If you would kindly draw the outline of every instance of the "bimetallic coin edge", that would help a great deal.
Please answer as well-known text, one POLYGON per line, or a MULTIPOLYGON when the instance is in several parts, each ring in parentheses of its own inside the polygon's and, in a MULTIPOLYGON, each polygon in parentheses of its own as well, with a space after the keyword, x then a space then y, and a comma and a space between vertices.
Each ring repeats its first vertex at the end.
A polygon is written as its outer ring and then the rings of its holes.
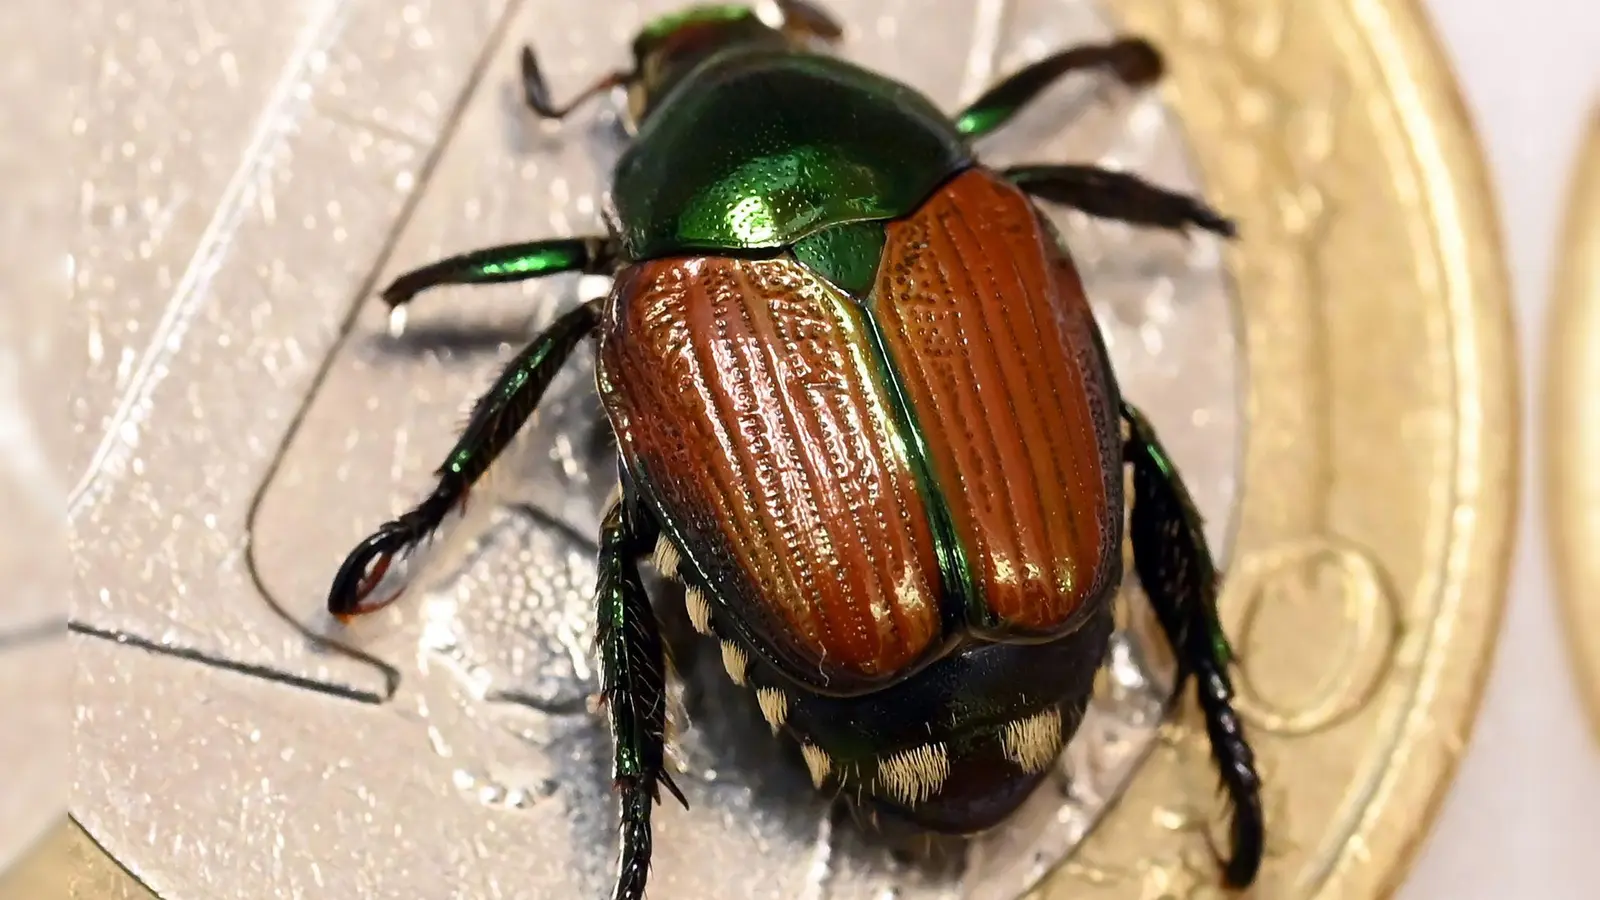
POLYGON ((1592 463, 1600 457, 1600 409, 1592 395, 1600 386, 1600 104, 1594 108, 1572 181, 1549 324, 1542 429, 1545 449, 1542 477, 1556 592, 1566 619, 1566 630, 1578 685, 1586 701, 1595 738, 1600 742, 1600 599, 1600 563, 1592 550, 1600 540, 1600 477, 1592 463))
POLYGON ((1452 549, 1457 568, 1455 638, 1433 682, 1434 696, 1426 708, 1415 708, 1407 732, 1428 758, 1407 757, 1406 770, 1390 777, 1388 807, 1398 811, 1371 826, 1364 848, 1349 848, 1347 858, 1369 857, 1363 873, 1343 879, 1338 896, 1392 897, 1404 882, 1439 813, 1476 724, 1491 670, 1503 615, 1515 542, 1516 513, 1521 498, 1522 416, 1516 326, 1498 208, 1483 149, 1450 64, 1419 0, 1352 0, 1378 45, 1373 48, 1391 86, 1410 85, 1405 125, 1417 154, 1432 150, 1420 167, 1429 175, 1426 190, 1435 204, 1448 197, 1435 222, 1454 222, 1455 241, 1441 228, 1447 268, 1458 282, 1449 289, 1462 434, 1458 436, 1457 483, 1461 488, 1457 517, 1469 512, 1471 537, 1452 549), (1380 852, 1365 853, 1375 845, 1389 850, 1387 870, 1380 852), (1349 888, 1365 882, 1368 891, 1349 888))
MULTIPOLYGON (((1370 54, 1396 109, 1416 174, 1413 216, 1426 218, 1446 282, 1442 287, 1456 424, 1448 479, 1455 502, 1447 517, 1450 537, 1438 591, 1443 607, 1429 626, 1430 659, 1420 660, 1419 700, 1406 711, 1392 765, 1371 791, 1358 825, 1310 890, 1290 890, 1291 897, 1390 898, 1404 882, 1440 810, 1476 723, 1502 622, 1520 493, 1521 405, 1513 308, 1497 207, 1482 148, 1449 64, 1419 0, 1343 0, 1365 47, 1341 52, 1370 54)), ((1140 780, 1173 776, 1187 765, 1151 761, 1122 802, 1123 814, 1101 822, 1100 829, 1137 844, 1143 858, 1135 866, 1101 866, 1104 843, 1092 835, 1037 894, 1048 898, 1131 896, 1138 894, 1191 899, 1218 897, 1205 837, 1187 824, 1163 824, 1171 812, 1137 797, 1140 780), (1182 842, 1161 831, 1188 834, 1182 842)), ((1184 61, 1173 64, 1173 106, 1182 121, 1210 111, 1185 102, 1184 61)), ((1225 148, 1196 136, 1194 144, 1208 180, 1230 168, 1213 155, 1225 148)), ((1160 18, 1149 3, 1127 0, 1112 7, 1135 23, 1160 18)), ((1196 11, 1179 17, 1188 27, 1217 30, 1221 14, 1196 11)), ((1217 828, 1209 840, 1225 840, 1225 832, 1217 828)), ((1246 506, 1261 484, 1245 492, 1246 506)), ((1229 10, 1263 5, 1231 3, 1229 10)), ((1281 896, 1264 887, 1255 894, 1281 896)), ((1269 864, 1274 852, 1269 833, 1269 864)))
POLYGON ((0 877, 0 900, 41 900, 45 898, 68 897, 78 900, 158 900, 157 896, 124 869, 70 816, 50 831, 18 865, 0 877))

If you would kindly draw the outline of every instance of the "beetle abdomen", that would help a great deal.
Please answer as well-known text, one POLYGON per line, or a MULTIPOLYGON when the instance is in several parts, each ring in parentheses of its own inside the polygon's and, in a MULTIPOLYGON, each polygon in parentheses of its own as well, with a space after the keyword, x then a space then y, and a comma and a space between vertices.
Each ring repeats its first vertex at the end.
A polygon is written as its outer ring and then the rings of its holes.
POLYGON ((1073 616, 1107 588, 1120 565, 1121 477, 1115 391, 1077 271, 1023 193, 986 170, 974 167, 947 183, 912 215, 888 224, 888 237, 874 292, 873 314, 921 428, 929 458, 982 606, 1001 631, 1057 631, 1081 621, 1073 616))
POLYGON ((624 461, 685 557, 682 564, 720 602, 719 619, 731 614, 754 644, 788 663, 790 671, 817 681, 870 681, 896 676, 926 652, 941 632, 940 581, 929 517, 880 372, 865 340, 862 308, 794 259, 745 260, 714 257, 668 259, 638 264, 624 273, 614 290, 600 341, 599 381, 624 461))

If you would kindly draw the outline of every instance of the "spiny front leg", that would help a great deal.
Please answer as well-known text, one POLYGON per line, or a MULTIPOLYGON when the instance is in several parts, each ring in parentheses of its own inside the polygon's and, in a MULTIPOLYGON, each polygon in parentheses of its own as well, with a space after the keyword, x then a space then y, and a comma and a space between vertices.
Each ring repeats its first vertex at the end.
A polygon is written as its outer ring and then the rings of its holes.
POLYGON ((1095 217, 1141 226, 1177 231, 1189 227, 1196 227, 1231 239, 1238 233, 1235 224, 1197 198, 1158 187, 1133 175, 1087 165, 1031 165, 1006 168, 1001 174, 1026 193, 1043 200, 1068 206, 1095 217))
POLYGON ((970 137, 977 138, 998 130, 1053 83, 1071 73, 1097 69, 1107 70, 1128 87, 1140 87, 1155 82, 1161 75, 1165 66, 1160 53, 1148 41, 1138 38, 1128 38, 1105 44, 1072 47, 1038 61, 1008 76, 973 102, 955 118, 956 128, 970 137))
POLYGON ((604 237, 592 236, 512 244, 486 248, 446 258, 400 275, 382 291, 382 300, 393 309, 410 302, 419 292, 446 285, 475 285, 509 283, 563 273, 608 274, 617 261, 619 250, 614 240, 604 237))
POLYGON ((1133 466, 1134 494, 1129 527, 1139 579, 1178 658, 1178 689, 1194 675, 1214 759, 1233 807, 1232 854, 1224 866, 1226 880, 1236 888, 1252 884, 1258 872, 1264 849, 1264 827, 1259 774, 1240 719, 1232 705, 1233 689, 1227 669, 1233 657, 1217 612, 1218 578, 1202 529, 1202 521, 1178 473, 1147 420, 1133 407, 1124 403, 1123 417, 1129 429, 1124 458, 1133 466))
POLYGON ((662 784, 686 807, 687 803, 663 766, 667 707, 665 647, 638 568, 638 559, 652 549, 656 530, 646 524, 647 516, 631 498, 623 495, 611 506, 602 523, 597 596, 597 640, 601 662, 602 692, 614 741, 613 777, 620 804, 620 858, 614 900, 636 900, 643 896, 651 859, 651 814, 662 784))
POLYGON ((328 611, 341 619, 371 612, 394 601, 396 594, 379 603, 364 604, 398 554, 409 551, 439 527, 450 511, 464 502, 472 486, 486 472, 536 408, 549 385, 580 342, 594 330, 599 318, 597 305, 591 302, 566 313, 511 361, 487 393, 476 403, 464 432, 437 473, 438 482, 433 492, 415 508, 380 527, 349 554, 331 584, 328 611))

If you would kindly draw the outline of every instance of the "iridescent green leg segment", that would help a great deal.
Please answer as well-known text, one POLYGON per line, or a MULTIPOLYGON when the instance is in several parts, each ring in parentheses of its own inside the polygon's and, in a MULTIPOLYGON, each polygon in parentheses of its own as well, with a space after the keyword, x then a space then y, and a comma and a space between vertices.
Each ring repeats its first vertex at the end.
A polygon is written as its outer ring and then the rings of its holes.
POLYGON ((609 508, 601 527, 597 597, 597 641, 601 663, 602 698, 606 706, 614 744, 613 780, 621 805, 619 868, 614 900, 639 900, 644 894, 651 858, 651 814, 662 784, 686 807, 687 802, 663 767, 666 715, 666 653, 657 622, 639 572, 638 560, 653 548, 657 531, 640 506, 624 495, 609 508))
POLYGON ((1105 69, 1131 88, 1151 84, 1161 76, 1165 65, 1160 54, 1149 42, 1139 38, 1127 38, 1107 44, 1072 47, 1038 61, 1012 74, 974 101, 955 118, 957 128, 974 139, 996 131, 1052 84, 1069 74, 1094 69, 1105 69))
POLYGON ((382 299, 392 308, 405 304, 422 291, 444 285, 476 285, 514 282, 562 273, 608 274, 617 261, 618 249, 612 239, 599 237, 548 240, 491 247, 446 258, 401 275, 382 291, 382 299))
POLYGON ((1177 689, 1182 689, 1194 676, 1214 760, 1232 804, 1232 854, 1223 867, 1228 883, 1241 887, 1252 883, 1259 869, 1264 849, 1264 828, 1259 775, 1242 723, 1232 705, 1233 688, 1227 671, 1233 655, 1221 626, 1217 606, 1219 580, 1202 529, 1202 521, 1179 475, 1147 420, 1132 406, 1123 404, 1123 418, 1130 432, 1123 453, 1133 468, 1134 484, 1130 528, 1137 574, 1178 660, 1177 689))
POLYGON ((593 331, 600 317, 596 303, 588 303, 565 314, 512 360, 486 394, 476 403, 464 432, 437 473, 438 485, 418 506, 380 527, 349 554, 332 582, 327 607, 334 616, 345 617, 371 612, 394 600, 393 596, 378 604, 363 604, 397 555, 410 550, 438 528, 450 511, 464 502, 472 486, 492 464, 535 409, 551 382, 579 343, 593 331))
POLYGON ((1158 187, 1130 174, 1084 165, 1037 165, 1013 167, 1003 170, 1002 175, 1025 192, 1040 199, 1069 206, 1092 216, 1143 226, 1171 230, 1195 227, 1229 238, 1237 235, 1235 224, 1197 198, 1158 187))

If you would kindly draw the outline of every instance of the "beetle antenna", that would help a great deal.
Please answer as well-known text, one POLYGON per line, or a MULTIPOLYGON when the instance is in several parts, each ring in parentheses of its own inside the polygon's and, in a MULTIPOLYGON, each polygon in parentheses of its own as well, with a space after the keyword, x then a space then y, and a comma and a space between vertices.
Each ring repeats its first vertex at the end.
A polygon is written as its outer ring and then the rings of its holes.
POLYGON ((819 7, 804 0, 776 0, 776 6, 782 18, 784 30, 806 36, 818 38, 829 43, 839 40, 843 35, 843 26, 819 7))
POLYGON ((531 46, 524 46, 521 55, 521 75, 525 104, 543 118, 561 120, 586 101, 615 88, 625 86, 634 79, 634 73, 618 70, 605 75, 580 93, 564 106, 556 107, 551 100, 548 87, 531 46))

